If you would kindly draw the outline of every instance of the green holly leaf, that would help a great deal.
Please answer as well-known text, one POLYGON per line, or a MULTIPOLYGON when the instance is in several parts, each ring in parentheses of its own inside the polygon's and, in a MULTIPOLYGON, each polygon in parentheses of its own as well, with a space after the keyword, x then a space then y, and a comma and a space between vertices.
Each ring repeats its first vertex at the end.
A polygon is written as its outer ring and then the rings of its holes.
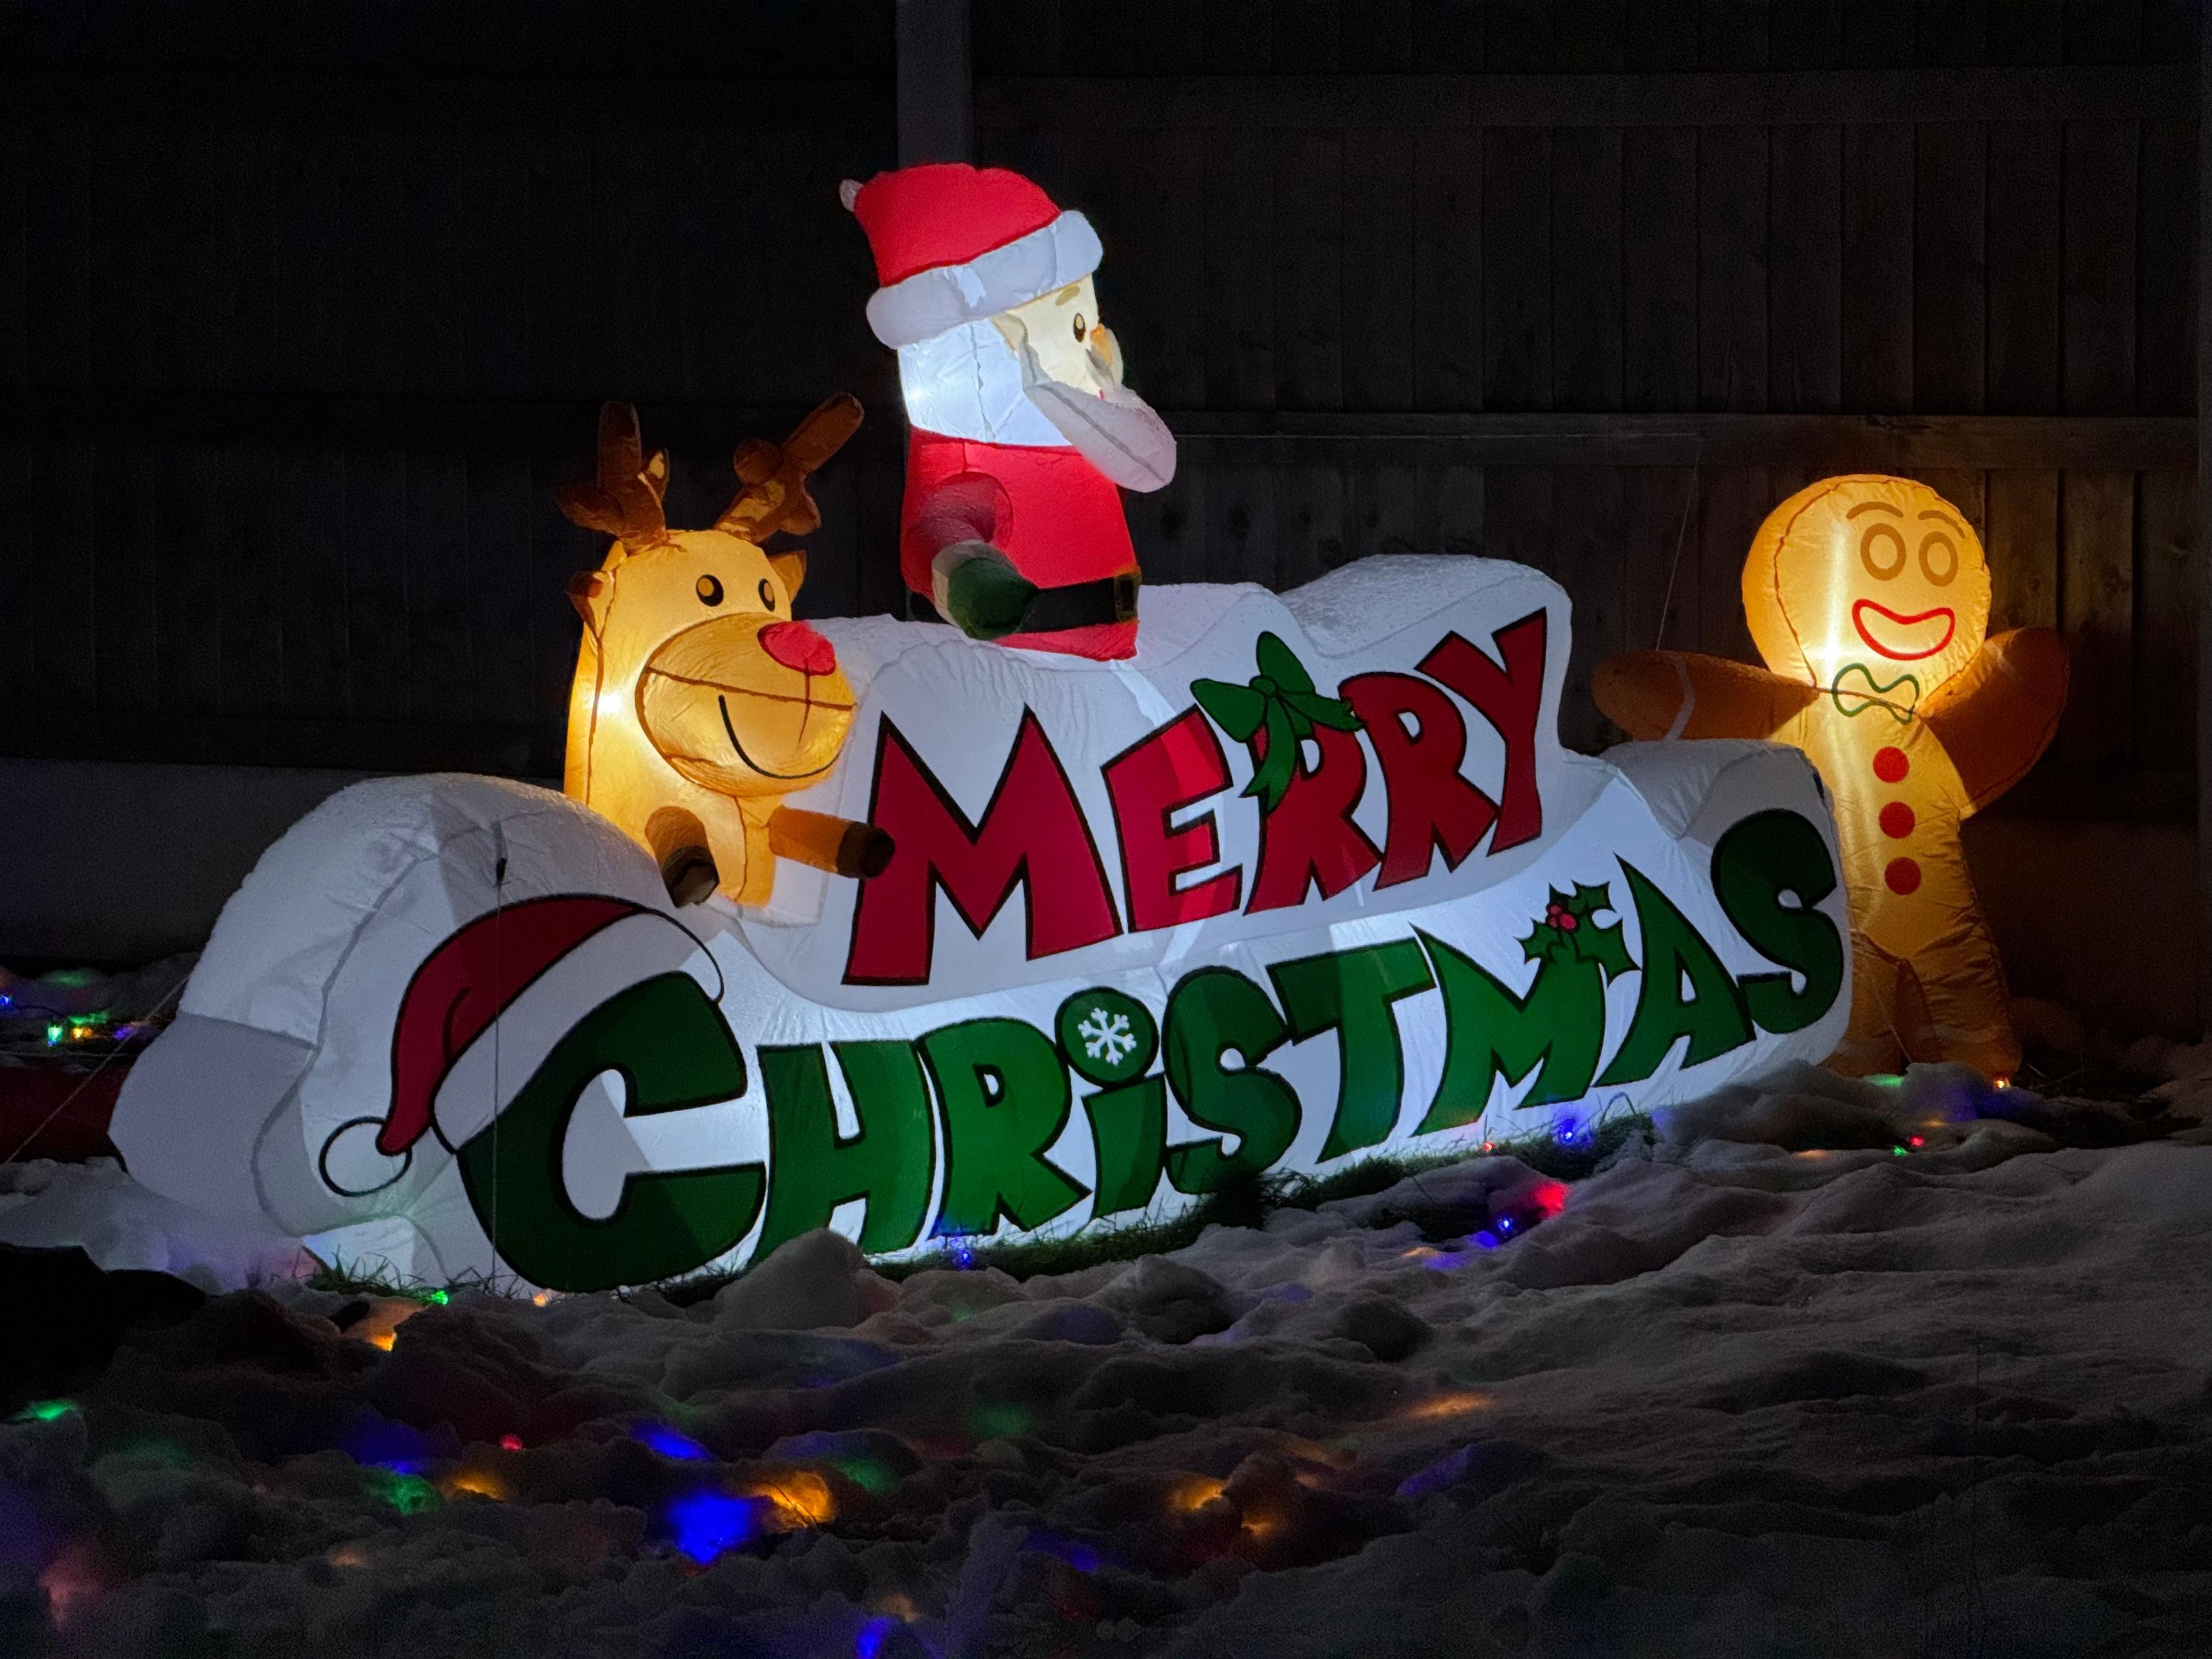
POLYGON ((1192 681, 1190 688, 1195 702, 1228 736, 1254 750, 1255 772, 1243 793, 1258 797, 1264 816, 1277 809, 1295 778, 1301 743, 1313 735, 1316 723, 1345 732, 1360 730, 1364 724, 1345 700, 1322 696, 1291 648, 1274 633, 1262 632, 1255 643, 1256 675, 1243 687, 1204 678, 1192 681))
POLYGON ((1601 927, 1595 920, 1596 914, 1611 909, 1607 884, 1591 886, 1577 884, 1571 892, 1552 888, 1546 914, 1522 944, 1525 958, 1531 961, 1590 963, 1598 965, 1608 982, 1636 967, 1628 952, 1620 921, 1601 927))

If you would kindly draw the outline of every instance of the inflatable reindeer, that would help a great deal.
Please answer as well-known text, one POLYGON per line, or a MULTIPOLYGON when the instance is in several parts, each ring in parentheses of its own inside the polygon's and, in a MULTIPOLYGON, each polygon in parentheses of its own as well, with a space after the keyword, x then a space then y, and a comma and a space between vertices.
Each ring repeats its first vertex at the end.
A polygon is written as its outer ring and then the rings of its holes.
POLYGON ((805 479, 845 442, 862 418, 858 401, 842 395, 824 401, 781 447, 752 439, 735 453, 738 494, 708 530, 670 530, 662 516, 669 462, 665 451, 644 458, 634 407, 609 403, 600 415, 596 484, 562 487, 556 497, 567 517, 617 538, 599 570, 578 574, 567 590, 585 625, 569 708, 564 790, 611 820, 654 854, 672 899, 696 903, 718 890, 741 905, 768 902, 779 855, 852 878, 878 873, 891 854, 890 838, 869 825, 781 805, 782 798, 821 779, 835 763, 852 721, 854 697, 829 640, 791 614, 806 567, 803 550, 766 552, 763 544, 777 531, 805 534, 821 523, 805 479))

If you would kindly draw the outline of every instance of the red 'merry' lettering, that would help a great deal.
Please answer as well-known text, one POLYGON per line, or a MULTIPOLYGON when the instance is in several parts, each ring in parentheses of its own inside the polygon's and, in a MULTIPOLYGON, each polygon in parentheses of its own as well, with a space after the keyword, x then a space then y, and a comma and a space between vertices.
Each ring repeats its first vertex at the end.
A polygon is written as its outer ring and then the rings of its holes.
POLYGON ((1123 864, 1125 899, 1132 933, 1169 927, 1234 911, 1241 896, 1242 870, 1229 870, 1183 889, 1175 886, 1177 877, 1219 861, 1217 822, 1210 811, 1182 828, 1170 828, 1170 815, 1225 788, 1232 780, 1220 744, 1206 716, 1194 707, 1108 763, 1103 770, 1115 812, 1123 864))
MULTIPOLYGON (((1316 769, 1307 770, 1301 753, 1291 782, 1277 807, 1261 817, 1260 860, 1247 914, 1303 904, 1310 884, 1317 884, 1324 901, 1352 886, 1380 861, 1381 855, 1351 817, 1365 787, 1365 754, 1355 734, 1316 725, 1312 732, 1322 757, 1316 769)), ((1265 759, 1265 731, 1255 745, 1255 759, 1265 759)))
POLYGON ((1102 866, 1065 771, 1033 713, 1025 708, 1017 739, 979 825, 969 822, 889 718, 881 724, 870 821, 893 836, 896 850, 883 873, 861 884, 844 978, 847 983, 919 984, 931 976, 936 893, 941 887, 971 933, 980 938, 1020 883, 1027 885, 1027 956, 1034 960, 1113 938, 1121 930, 1102 866))
POLYGON ((1446 635, 1419 665, 1422 672, 1466 699, 1495 727, 1504 742, 1506 754, 1503 787, 1491 852, 1494 854, 1537 837, 1543 822, 1536 779, 1536 728, 1544 696, 1547 615, 1540 609, 1498 631, 1492 637, 1505 665, 1503 669, 1455 632, 1446 635))
POLYGON ((1497 805, 1460 772, 1467 748, 1465 723, 1449 698, 1430 682, 1401 673, 1376 672, 1344 681, 1340 694, 1361 718, 1382 772, 1388 805, 1388 824, 1377 890, 1426 876, 1436 850, 1443 850, 1447 870, 1455 869, 1469 855, 1498 816, 1497 805), (1408 732, 1405 717, 1411 717, 1417 729, 1408 732))

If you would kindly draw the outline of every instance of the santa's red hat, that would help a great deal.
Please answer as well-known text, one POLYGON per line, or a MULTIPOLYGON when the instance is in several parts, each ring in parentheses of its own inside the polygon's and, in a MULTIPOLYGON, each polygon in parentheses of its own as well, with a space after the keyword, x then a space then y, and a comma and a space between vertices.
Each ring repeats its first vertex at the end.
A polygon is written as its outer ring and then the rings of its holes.
POLYGON ((393 1029, 392 1105, 376 1138, 376 1150, 390 1158, 406 1152, 437 1120, 456 1146, 499 1111, 578 1019, 623 988, 661 973, 686 972, 713 998, 720 994, 720 973, 700 942, 671 918, 623 899, 594 895, 554 895, 519 902, 477 918, 445 940, 419 966, 404 993, 393 1029), (482 1053, 477 1042, 496 1024, 512 1028, 503 1056, 482 1053), (458 1078, 464 1097, 448 1121, 439 1110, 440 1097, 458 1078))
POLYGON ((917 166, 878 174, 863 185, 847 180, 841 193, 868 238, 881 285, 866 307, 876 337, 892 348, 915 343, 1042 297, 1094 271, 1103 255, 1098 238, 1081 212, 1060 210, 1039 186, 1011 170, 948 163, 917 166))

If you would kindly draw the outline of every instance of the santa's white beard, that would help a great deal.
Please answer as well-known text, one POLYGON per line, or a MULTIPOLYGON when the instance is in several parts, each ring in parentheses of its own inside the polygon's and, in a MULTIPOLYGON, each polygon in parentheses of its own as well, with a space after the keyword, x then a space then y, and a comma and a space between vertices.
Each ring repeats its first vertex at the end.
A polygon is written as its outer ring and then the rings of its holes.
POLYGON ((910 423, 925 431, 978 441, 1036 447, 1073 447, 1110 480, 1128 489, 1147 490, 1160 488, 1172 477, 1176 441, 1164 422, 1137 394, 1121 386, 1099 365, 1094 390, 1074 387, 1043 376, 1030 353, 1029 368, 989 320, 977 320, 899 349, 902 384, 910 423))

